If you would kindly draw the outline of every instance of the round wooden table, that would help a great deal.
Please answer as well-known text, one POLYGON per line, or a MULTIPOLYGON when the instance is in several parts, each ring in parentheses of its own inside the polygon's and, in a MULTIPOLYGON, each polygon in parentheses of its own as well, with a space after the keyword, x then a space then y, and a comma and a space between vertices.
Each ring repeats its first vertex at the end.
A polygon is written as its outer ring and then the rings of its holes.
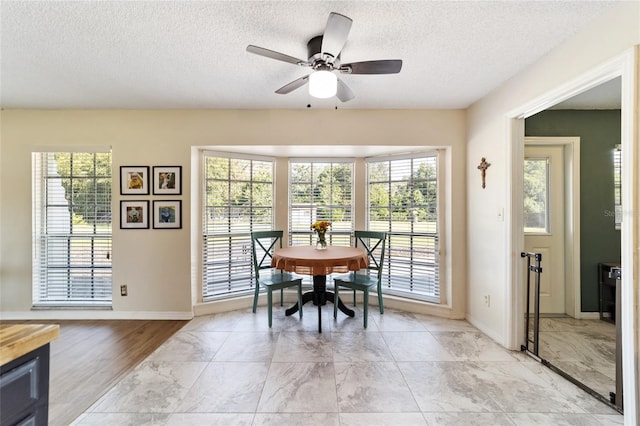
MULTIPOLYGON (((313 276, 313 290, 303 294, 302 305, 312 300, 314 305, 318 305, 319 325, 319 332, 322 332, 321 315, 321 306, 325 305, 327 301, 338 304, 338 308, 344 313, 351 317, 355 315, 354 311, 346 307, 339 298, 336 302, 334 293, 326 290, 326 275, 333 273, 343 273, 359 270, 368 267, 368 258, 365 252, 356 248, 344 246, 329 246, 324 250, 318 250, 313 246, 292 246, 276 250, 272 258, 271 266, 289 272, 294 272, 298 274, 313 276)), ((287 316, 297 312, 299 308, 297 303, 284 312, 287 316)))

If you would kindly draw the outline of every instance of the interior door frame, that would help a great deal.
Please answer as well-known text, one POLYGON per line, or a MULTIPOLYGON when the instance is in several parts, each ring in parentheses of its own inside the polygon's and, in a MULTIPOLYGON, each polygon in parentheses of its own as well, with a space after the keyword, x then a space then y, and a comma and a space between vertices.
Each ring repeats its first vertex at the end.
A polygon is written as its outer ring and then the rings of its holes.
MULTIPOLYGON (((580 137, 524 137, 525 146, 563 146, 565 175, 563 180, 565 197, 564 231, 565 253, 564 259, 565 267, 565 313, 576 319, 587 317, 581 310, 581 295, 579 282, 581 278, 580 265, 580 188, 580 137)), ((525 237, 523 233, 523 248, 525 237)))
POLYGON ((621 244, 621 261, 623 268, 621 283, 622 301, 620 308, 621 316, 622 363, 624 374, 624 416, 626 425, 636 425, 640 419, 639 377, 638 362, 635 357, 638 352, 637 312, 634 310, 640 300, 637 282, 634 278, 638 269, 638 261, 634 251, 638 241, 638 201, 640 189, 636 179, 636 166, 639 161, 635 127, 636 95, 638 91, 638 48, 637 46, 528 103, 520 106, 506 114, 507 146, 507 170, 509 174, 505 218, 508 223, 509 236, 505 254, 511 261, 506 264, 506 275, 510 281, 505 293, 505 333, 507 346, 516 349, 524 342, 524 293, 522 280, 524 266, 519 254, 524 246, 523 223, 523 193, 524 119, 614 78, 621 77, 622 198, 625 205, 622 215, 621 244))

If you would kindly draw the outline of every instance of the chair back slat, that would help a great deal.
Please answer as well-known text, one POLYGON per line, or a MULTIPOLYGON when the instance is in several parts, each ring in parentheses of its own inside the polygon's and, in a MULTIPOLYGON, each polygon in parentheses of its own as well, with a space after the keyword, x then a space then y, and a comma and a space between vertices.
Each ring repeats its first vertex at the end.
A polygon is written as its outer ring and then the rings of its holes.
POLYGON ((368 269, 377 271, 379 276, 381 277, 383 267, 386 244, 386 238, 387 236, 385 232, 371 231, 354 231, 355 242, 355 246, 363 248, 367 254, 369 261, 368 269))
POLYGON ((256 231, 251 233, 252 251, 255 273, 257 279, 259 276, 259 270, 271 269, 271 259, 276 248, 282 248, 283 230, 276 230, 274 231, 256 231))

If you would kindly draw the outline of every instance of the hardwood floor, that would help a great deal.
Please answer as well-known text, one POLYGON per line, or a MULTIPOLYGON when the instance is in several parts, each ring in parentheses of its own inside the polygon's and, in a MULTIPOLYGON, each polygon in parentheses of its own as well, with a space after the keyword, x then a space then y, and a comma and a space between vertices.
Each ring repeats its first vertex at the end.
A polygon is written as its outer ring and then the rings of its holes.
POLYGON ((128 372, 136 366, 172 335, 189 321, 155 320, 95 320, 93 321, 26 321, 32 323, 51 323, 60 325, 60 337, 51 343, 49 421, 49 426, 66 426, 85 411, 128 372))

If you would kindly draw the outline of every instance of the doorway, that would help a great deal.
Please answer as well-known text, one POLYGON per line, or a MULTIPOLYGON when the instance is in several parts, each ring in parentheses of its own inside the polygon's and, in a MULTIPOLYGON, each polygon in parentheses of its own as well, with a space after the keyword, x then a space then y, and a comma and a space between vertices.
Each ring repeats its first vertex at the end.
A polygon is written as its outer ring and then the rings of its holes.
MULTIPOLYGON (((622 211, 621 244, 621 262, 624 267, 620 281, 621 301, 619 309, 621 313, 621 325, 622 359, 624 379, 625 422, 635 425, 639 418, 638 405, 638 363, 634 355, 638 349, 637 331, 635 327, 636 313, 634 305, 638 292, 634 278, 636 266, 634 255, 636 217, 633 213, 636 205, 636 199, 634 195, 638 189, 633 173, 635 160, 637 153, 633 130, 634 114, 634 100, 633 95, 637 89, 634 77, 635 50, 631 50, 614 59, 562 86, 510 112, 509 130, 512 142, 509 146, 511 162, 510 166, 512 183, 509 204, 510 208, 509 215, 511 233, 510 252, 520 252, 524 247, 524 239, 522 215, 523 201, 522 193, 525 125, 524 120, 559 103, 616 78, 621 78, 621 118, 622 170, 621 174, 623 207, 622 211)), ((514 257, 508 272, 512 278, 511 296, 507 307, 512 326, 510 327, 511 345, 515 346, 525 341, 524 328, 520 319, 524 314, 524 291, 521 280, 524 275, 522 260, 514 257)))
POLYGON ((607 149, 610 140, 589 134, 595 118, 599 129, 608 121, 609 131, 603 133, 619 139, 619 111, 558 110, 546 112, 543 117, 527 119, 525 126, 528 132, 543 133, 548 126, 553 131, 586 134, 583 156, 590 166, 587 175, 581 177, 587 184, 584 194, 588 196, 583 206, 586 211, 583 215, 579 203, 573 202, 573 195, 580 195, 580 173, 571 174, 571 169, 580 169, 580 155, 570 155, 574 147, 580 153, 580 137, 525 138, 524 163, 524 234, 526 252, 542 253, 543 272, 540 276, 540 309, 539 356, 545 364, 582 387, 607 404, 615 405, 621 392, 616 386, 616 326, 598 314, 598 285, 602 286, 595 274, 579 274, 582 269, 599 271, 603 260, 620 262, 620 240, 613 213, 615 196, 613 149, 607 149), (595 219, 590 213, 593 204, 602 205, 611 199, 611 208, 603 210, 595 219), (580 216, 584 216, 583 238, 570 239, 572 235, 580 236, 580 216), (594 157, 602 157, 601 161, 589 162, 594 157), (592 180, 603 184, 595 189, 592 180), (587 249, 580 252, 581 241, 587 249), (601 262, 591 261, 594 257, 601 262), (581 262, 589 267, 582 268, 581 262))

